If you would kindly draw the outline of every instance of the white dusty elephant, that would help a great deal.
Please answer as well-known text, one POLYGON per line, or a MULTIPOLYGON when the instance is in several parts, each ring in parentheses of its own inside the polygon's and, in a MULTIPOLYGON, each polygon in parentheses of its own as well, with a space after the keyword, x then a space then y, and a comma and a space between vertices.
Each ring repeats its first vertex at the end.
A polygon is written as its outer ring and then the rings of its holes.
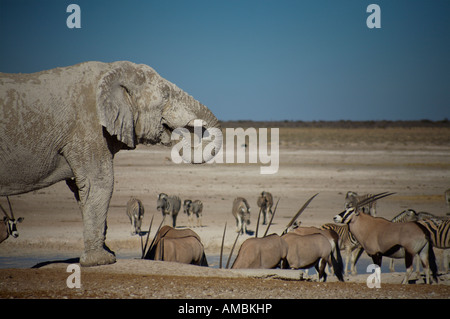
MULTIPOLYGON (((80 259, 81 266, 90 266, 115 263, 115 255, 105 245, 107 212, 114 186, 113 161, 114 156, 120 149, 134 149, 138 143, 171 145, 171 131, 184 126, 191 130, 195 119, 201 119, 205 129, 220 128, 218 121, 210 110, 173 84, 163 78, 149 66, 120 61, 112 63, 91 62, 29 74, 0 74, 0 196, 4 196, 25 193, 65 180, 77 199, 83 216, 85 249, 80 259)), ((213 140, 215 150, 221 149, 221 140, 213 140)), ((214 157, 214 151, 203 158, 205 162, 214 157)))

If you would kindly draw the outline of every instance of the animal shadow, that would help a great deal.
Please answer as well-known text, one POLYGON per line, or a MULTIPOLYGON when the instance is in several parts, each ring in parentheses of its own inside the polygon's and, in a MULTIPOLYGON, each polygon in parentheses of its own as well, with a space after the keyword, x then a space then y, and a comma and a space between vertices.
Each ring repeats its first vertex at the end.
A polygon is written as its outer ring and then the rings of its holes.
POLYGON ((61 263, 65 263, 70 264, 79 263, 80 258, 79 257, 77 258, 71 258, 63 260, 46 261, 38 263, 30 268, 40 268, 46 266, 50 264, 61 263))

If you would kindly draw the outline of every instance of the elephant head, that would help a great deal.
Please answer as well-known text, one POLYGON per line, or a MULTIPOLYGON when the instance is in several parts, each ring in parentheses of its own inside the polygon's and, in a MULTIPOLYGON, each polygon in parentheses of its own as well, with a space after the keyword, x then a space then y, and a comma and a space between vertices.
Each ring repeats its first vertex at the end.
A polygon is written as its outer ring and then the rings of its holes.
MULTIPOLYGON (((201 119, 202 130, 215 129, 220 129, 219 121, 208 108, 170 82, 161 77, 157 72, 147 65, 139 65, 125 61, 112 63, 112 69, 103 75, 99 82, 96 97, 97 112, 102 126, 104 126, 109 134, 116 137, 118 141, 122 142, 124 148, 134 149, 137 144, 160 144, 168 146, 171 144, 171 133, 178 128, 186 128, 192 132, 194 125, 194 120, 201 119)), ((206 154, 203 158, 203 162, 207 162, 213 158, 222 145, 222 139, 215 139, 211 154, 206 154)), ((183 157, 188 162, 195 162, 183 157)))

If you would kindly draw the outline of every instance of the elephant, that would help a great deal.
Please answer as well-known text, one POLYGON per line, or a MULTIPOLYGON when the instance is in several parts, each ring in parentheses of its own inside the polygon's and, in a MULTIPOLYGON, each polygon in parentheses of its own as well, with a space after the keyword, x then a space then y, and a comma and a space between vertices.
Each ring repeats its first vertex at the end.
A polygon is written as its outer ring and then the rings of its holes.
POLYGON ((157 203, 157 210, 162 212, 163 217, 165 220, 166 216, 171 216, 172 220, 172 225, 175 229, 176 225, 176 220, 181 207, 181 201, 179 197, 175 195, 169 196, 168 195, 164 193, 160 193, 158 196, 157 203))
MULTIPOLYGON (((107 214, 114 184, 113 158, 118 151, 135 149, 138 144, 171 146, 172 131, 182 128, 192 129, 194 122, 201 123, 204 130, 220 129, 219 121, 208 108, 170 82, 163 78, 150 66, 124 61, 110 63, 90 62, 28 74, 0 74, 0 196, 20 194, 43 188, 64 180, 74 194, 82 213, 83 223, 84 251, 79 259, 82 266, 92 266, 115 263, 115 254, 105 245, 107 226, 107 214)), ((203 154, 203 162, 209 162, 222 147, 222 139, 214 139, 212 148, 208 144, 209 153, 203 154)), ((203 148, 202 143, 196 143, 196 148, 203 148)))
POLYGON ((263 191, 257 200, 257 206, 260 207, 263 215, 263 225, 267 225, 267 220, 268 214, 272 214, 273 198, 272 193, 263 191))
POLYGON ((232 269, 268 269, 275 268, 285 261, 288 253, 288 245, 278 234, 272 234, 268 236, 260 238, 250 238, 244 241, 232 266, 232 269))
POLYGON ((208 265, 203 245, 199 236, 193 231, 189 229, 175 229, 169 226, 163 226, 155 236, 154 243, 152 247, 151 246, 143 259, 168 261, 205 266, 207 267, 208 265))

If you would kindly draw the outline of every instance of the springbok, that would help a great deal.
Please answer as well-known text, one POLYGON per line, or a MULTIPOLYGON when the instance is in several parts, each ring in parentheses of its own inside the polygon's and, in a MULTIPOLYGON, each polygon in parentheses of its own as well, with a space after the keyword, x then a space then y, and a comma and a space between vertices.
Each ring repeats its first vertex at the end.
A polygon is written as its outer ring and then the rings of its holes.
POLYGON ((24 219, 23 217, 20 217, 16 220, 13 214, 13 212, 11 204, 8 196, 6 196, 8 203, 11 217, 10 215, 9 217, 5 209, 0 205, 0 208, 4 214, 5 215, 2 222, 0 222, 0 243, 7 239, 10 235, 15 238, 16 238, 20 235, 19 234, 17 230, 17 223, 21 223, 24 219))
POLYGON ((428 233, 420 226, 416 222, 394 223, 380 217, 373 217, 367 214, 359 213, 358 207, 386 196, 392 195, 394 193, 382 193, 357 203, 356 207, 351 207, 334 217, 334 223, 344 223, 349 225, 349 229, 360 243, 364 249, 372 259, 374 263, 381 267, 382 256, 386 256, 390 257, 396 254, 402 247, 404 248, 406 272, 402 284, 408 283, 409 278, 413 270, 413 257, 418 254, 425 272, 426 278, 426 283, 431 283, 430 276, 430 268, 434 279, 437 281, 437 268, 434 254, 428 233))

